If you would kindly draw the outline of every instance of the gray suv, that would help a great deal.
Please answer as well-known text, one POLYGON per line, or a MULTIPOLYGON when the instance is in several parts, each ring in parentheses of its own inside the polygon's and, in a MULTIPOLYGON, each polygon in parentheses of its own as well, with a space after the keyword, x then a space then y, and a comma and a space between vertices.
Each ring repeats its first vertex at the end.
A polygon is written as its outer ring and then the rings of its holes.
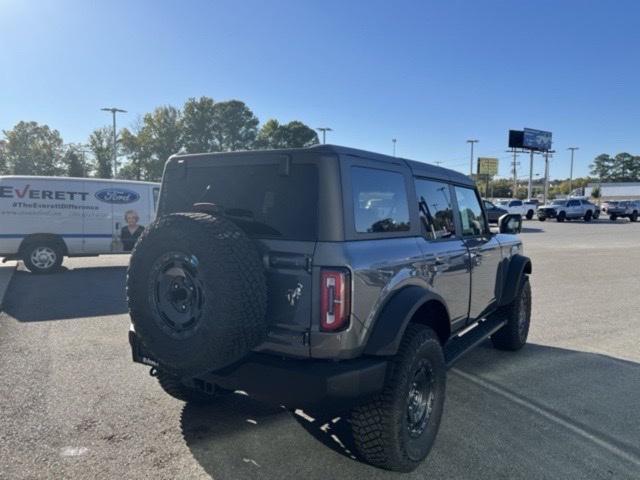
POLYGON ((499 233, 490 232, 482 202, 472 181, 460 173, 422 163, 348 148, 325 145, 301 149, 173 156, 166 162, 156 221, 146 229, 134 248, 128 272, 127 293, 132 323, 129 336, 134 361, 148 365, 166 393, 188 402, 216 402, 218 397, 240 389, 254 397, 291 407, 318 406, 347 411, 360 458, 374 465, 397 471, 411 471, 426 457, 434 441, 443 411, 447 367, 467 351, 489 337, 497 349, 518 350, 526 343, 531 313, 530 263, 518 238, 522 216, 505 214, 500 220, 499 233))

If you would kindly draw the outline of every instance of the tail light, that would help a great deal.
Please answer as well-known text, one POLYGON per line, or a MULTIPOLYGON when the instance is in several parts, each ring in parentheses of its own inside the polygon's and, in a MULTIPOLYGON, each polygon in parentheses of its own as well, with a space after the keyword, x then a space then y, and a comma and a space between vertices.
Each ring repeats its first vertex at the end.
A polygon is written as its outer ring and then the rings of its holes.
POLYGON ((350 314, 350 292, 351 288, 349 271, 341 269, 323 269, 321 272, 321 311, 320 326, 322 331, 335 331, 344 329, 348 327, 350 314))

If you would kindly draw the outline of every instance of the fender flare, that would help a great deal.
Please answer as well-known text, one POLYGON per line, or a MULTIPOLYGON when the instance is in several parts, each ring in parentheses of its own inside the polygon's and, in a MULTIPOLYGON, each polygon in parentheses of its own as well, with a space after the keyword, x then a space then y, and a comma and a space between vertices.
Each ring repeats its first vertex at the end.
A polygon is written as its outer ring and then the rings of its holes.
POLYGON ((418 309, 428 302, 434 300, 439 302, 449 314, 444 300, 436 293, 417 286, 407 286, 391 297, 382 308, 374 321, 371 334, 369 336, 364 353, 368 355, 384 356, 396 354, 407 326, 418 309))
POLYGON ((511 257, 507 268, 507 272, 503 280, 502 294, 498 305, 501 306, 507 305, 512 302, 516 294, 519 290, 524 274, 532 274, 532 264, 530 258, 523 255, 517 254, 511 257))

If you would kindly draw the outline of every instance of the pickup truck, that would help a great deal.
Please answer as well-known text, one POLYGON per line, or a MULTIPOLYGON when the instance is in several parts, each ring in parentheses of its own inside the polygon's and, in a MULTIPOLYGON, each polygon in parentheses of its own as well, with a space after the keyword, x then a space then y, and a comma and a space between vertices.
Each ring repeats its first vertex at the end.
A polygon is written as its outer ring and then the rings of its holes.
POLYGON ((513 214, 517 214, 529 220, 533 218, 536 210, 536 204, 517 199, 513 199, 509 200, 502 200, 497 202, 496 205, 500 208, 505 209, 508 213, 513 214))
POLYGON ((598 207, 589 201, 582 199, 570 199, 568 200, 555 200, 548 204, 540 206, 537 211, 537 216, 539 221, 544 221, 548 218, 554 218, 559 222, 563 222, 566 220, 579 219, 581 218, 588 222, 599 217, 600 211, 598 207))

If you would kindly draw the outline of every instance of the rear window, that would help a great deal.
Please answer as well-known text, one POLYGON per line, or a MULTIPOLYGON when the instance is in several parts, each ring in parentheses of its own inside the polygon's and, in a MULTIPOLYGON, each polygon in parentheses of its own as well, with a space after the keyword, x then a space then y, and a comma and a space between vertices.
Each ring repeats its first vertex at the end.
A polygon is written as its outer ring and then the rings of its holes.
POLYGON ((404 177, 401 173, 360 167, 352 167, 352 185, 355 227, 358 233, 376 233, 408 231, 410 227, 408 203, 404 177))
POLYGON ((289 175, 282 175, 280 164, 245 165, 226 165, 188 168, 186 181, 178 178, 168 180, 168 211, 190 210, 193 204, 203 202, 215 204, 222 212, 236 223, 250 236, 256 238, 273 238, 289 240, 317 240, 318 171, 315 165, 292 163, 289 175))

